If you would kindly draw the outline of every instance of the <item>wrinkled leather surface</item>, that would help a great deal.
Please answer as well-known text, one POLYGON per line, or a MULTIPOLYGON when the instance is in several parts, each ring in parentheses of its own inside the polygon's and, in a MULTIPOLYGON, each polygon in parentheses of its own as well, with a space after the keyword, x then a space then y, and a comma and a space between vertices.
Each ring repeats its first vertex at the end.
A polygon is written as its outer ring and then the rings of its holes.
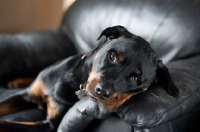
POLYGON ((120 117, 126 122, 131 125, 138 128, 139 127, 148 128, 153 127, 157 125, 165 123, 168 121, 178 118, 186 113, 191 111, 195 108, 200 104, 200 80, 192 76, 188 73, 183 71, 170 70, 171 75, 176 85, 179 89, 179 98, 176 99, 167 94, 165 90, 164 90, 160 87, 153 87, 145 92, 141 94, 134 97, 128 101, 120 108, 119 113, 118 111, 120 117))
POLYGON ((200 1, 196 0, 130 0, 77 0, 66 13, 63 22, 62 27, 65 33, 66 33, 76 46, 79 52, 87 52, 96 46, 98 36, 105 28, 116 25, 121 25, 127 28, 131 32, 144 38, 150 43, 157 53, 159 58, 163 60, 164 63, 169 62, 168 61, 182 58, 196 54, 200 54, 200 50, 199 46, 200 40, 200 1))
POLYGON ((119 117, 115 115, 111 114, 113 115, 108 117, 108 118, 100 120, 94 119, 89 126, 88 126, 82 131, 85 132, 132 132, 133 128, 128 124, 123 121, 124 120, 119 120, 119 117))

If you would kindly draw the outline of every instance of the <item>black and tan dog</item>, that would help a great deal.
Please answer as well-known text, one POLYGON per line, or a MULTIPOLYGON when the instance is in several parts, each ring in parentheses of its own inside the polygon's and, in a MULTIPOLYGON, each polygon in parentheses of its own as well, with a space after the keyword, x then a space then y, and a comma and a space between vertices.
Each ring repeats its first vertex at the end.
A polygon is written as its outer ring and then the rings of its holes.
POLYGON ((37 122, 28 122, 0 121, 0 123, 11 127, 16 125, 18 129, 29 131, 33 131, 35 129, 28 129, 34 127, 39 129, 43 124, 46 128, 41 131, 46 131, 55 130, 59 124, 62 118, 67 111, 74 103, 78 101, 75 91, 79 90, 80 83, 82 87, 86 93, 93 100, 99 104, 104 108, 111 111, 119 107, 132 96, 148 89, 151 84, 161 84, 171 96, 178 96, 178 91, 171 78, 167 69, 160 60, 157 60, 155 52, 145 40, 138 36, 136 36, 127 31, 123 26, 116 26, 105 29, 98 39, 102 38, 98 46, 90 53, 83 55, 78 55, 70 57, 54 65, 47 68, 41 72, 33 83, 26 89, 22 90, 0 102, 0 115, 5 115, 17 111, 12 103, 19 99, 28 102, 33 102, 46 110, 47 116, 45 121, 37 122), (106 36, 103 39, 102 36, 106 36))

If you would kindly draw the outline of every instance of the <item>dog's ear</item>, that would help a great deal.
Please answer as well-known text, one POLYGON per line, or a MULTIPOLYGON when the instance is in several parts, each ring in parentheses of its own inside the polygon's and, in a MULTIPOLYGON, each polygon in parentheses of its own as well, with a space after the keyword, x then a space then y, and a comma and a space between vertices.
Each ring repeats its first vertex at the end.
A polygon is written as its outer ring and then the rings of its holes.
POLYGON ((105 37, 109 40, 117 38, 121 36, 126 32, 127 32, 127 29, 125 27, 121 26, 115 26, 107 28, 101 33, 101 34, 97 40, 98 40, 103 36, 107 36, 105 37))
POLYGON ((157 61, 157 65, 156 78, 158 79, 156 79, 158 83, 164 87, 169 94, 175 97, 178 97, 179 93, 179 90, 178 89, 175 85, 170 75, 167 67, 163 64, 161 60, 159 60, 157 61))

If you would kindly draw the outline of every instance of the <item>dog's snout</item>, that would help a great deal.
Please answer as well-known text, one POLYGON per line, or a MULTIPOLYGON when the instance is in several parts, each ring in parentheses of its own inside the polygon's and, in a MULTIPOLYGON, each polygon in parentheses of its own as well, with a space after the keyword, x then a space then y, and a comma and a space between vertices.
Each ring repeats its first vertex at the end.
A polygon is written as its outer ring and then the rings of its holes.
POLYGON ((100 98, 105 99, 109 98, 112 94, 112 92, 111 88, 108 89, 104 88, 99 84, 97 84, 95 88, 95 92, 100 98))

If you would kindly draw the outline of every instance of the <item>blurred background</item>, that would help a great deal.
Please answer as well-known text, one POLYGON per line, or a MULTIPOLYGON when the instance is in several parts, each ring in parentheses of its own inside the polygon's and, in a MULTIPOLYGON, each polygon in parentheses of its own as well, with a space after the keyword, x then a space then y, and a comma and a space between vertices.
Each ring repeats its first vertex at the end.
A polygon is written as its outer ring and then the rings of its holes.
POLYGON ((68 8, 75 0, 0 0, 0 33, 16 33, 34 30, 42 30, 55 28, 59 27, 60 24, 64 13, 68 8))

